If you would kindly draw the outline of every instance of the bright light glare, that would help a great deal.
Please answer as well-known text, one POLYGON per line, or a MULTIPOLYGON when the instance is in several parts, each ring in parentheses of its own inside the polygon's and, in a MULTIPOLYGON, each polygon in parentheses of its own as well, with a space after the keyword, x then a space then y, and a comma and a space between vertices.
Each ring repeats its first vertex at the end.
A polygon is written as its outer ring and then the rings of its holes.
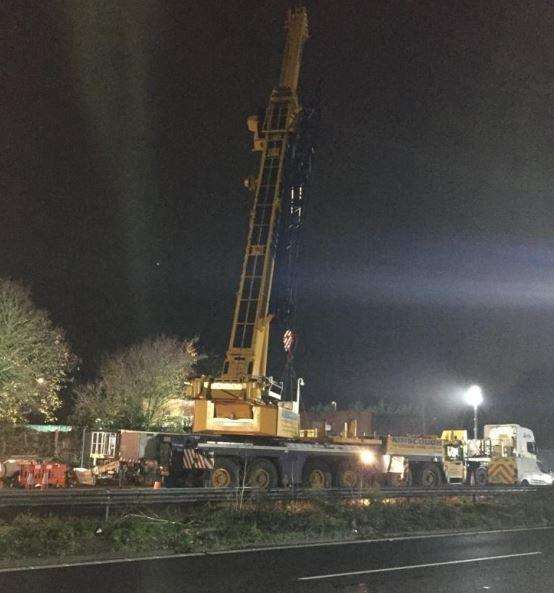
POLYGON ((473 385, 466 391, 466 400, 468 404, 475 407, 480 405, 483 401, 482 389, 477 385, 473 385))
POLYGON ((360 453, 360 458, 361 462, 365 465, 370 465, 374 463, 376 458, 375 459, 375 454, 373 451, 369 450, 365 450, 360 453))

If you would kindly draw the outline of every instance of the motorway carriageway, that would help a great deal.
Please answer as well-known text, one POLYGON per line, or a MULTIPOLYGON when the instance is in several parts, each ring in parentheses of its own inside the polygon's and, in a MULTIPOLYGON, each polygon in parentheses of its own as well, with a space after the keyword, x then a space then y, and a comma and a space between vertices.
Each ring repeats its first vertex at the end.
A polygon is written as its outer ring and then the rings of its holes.
POLYGON ((20 593, 34 592, 85 593, 131 592, 136 593, 239 593, 316 593, 475 593, 554 593, 554 528, 550 527, 396 537, 390 539, 297 546, 282 546, 241 551, 190 554, 168 557, 88 562, 74 565, 57 565, 16 569, 0 569, 0 591, 20 593))

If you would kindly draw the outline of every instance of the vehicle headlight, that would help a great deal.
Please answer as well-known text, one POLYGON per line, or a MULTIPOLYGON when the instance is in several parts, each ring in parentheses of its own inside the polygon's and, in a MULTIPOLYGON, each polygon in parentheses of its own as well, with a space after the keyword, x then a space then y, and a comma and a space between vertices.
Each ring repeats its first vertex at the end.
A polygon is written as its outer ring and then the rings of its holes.
POLYGON ((360 454, 360 460, 362 464, 367 465, 371 465, 375 463, 376 457, 375 453, 373 451, 369 450, 363 450, 360 454))

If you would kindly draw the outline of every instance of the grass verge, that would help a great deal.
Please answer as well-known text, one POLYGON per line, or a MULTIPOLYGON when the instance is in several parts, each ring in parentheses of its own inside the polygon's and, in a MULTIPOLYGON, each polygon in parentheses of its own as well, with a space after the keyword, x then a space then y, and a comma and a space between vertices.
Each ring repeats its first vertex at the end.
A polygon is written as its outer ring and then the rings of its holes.
POLYGON ((260 502, 247 504, 240 510, 207 504, 199 505, 186 509, 167 509, 161 512, 150 511, 114 516, 106 522, 90 517, 39 517, 22 513, 0 523, 0 560, 3 565, 29 560, 44 559, 67 560, 78 557, 165 554, 206 551, 264 545, 305 542, 379 538, 385 535, 443 530, 490 529, 545 525, 554 525, 554 506, 552 502, 552 491, 548 490, 480 502, 431 500, 409 502, 374 499, 363 504, 340 501, 319 500, 308 502, 260 502))

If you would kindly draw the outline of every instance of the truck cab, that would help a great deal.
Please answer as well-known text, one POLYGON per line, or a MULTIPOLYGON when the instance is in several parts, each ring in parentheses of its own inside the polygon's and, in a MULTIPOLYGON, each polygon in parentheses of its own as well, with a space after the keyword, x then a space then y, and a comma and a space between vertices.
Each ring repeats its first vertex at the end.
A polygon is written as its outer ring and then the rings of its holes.
POLYGON ((488 482, 492 484, 548 485, 552 485, 554 480, 553 474, 542 471, 537 461, 537 449, 534 434, 530 429, 516 424, 503 424, 499 425, 484 425, 484 440, 490 449, 491 460, 488 466, 488 482))

